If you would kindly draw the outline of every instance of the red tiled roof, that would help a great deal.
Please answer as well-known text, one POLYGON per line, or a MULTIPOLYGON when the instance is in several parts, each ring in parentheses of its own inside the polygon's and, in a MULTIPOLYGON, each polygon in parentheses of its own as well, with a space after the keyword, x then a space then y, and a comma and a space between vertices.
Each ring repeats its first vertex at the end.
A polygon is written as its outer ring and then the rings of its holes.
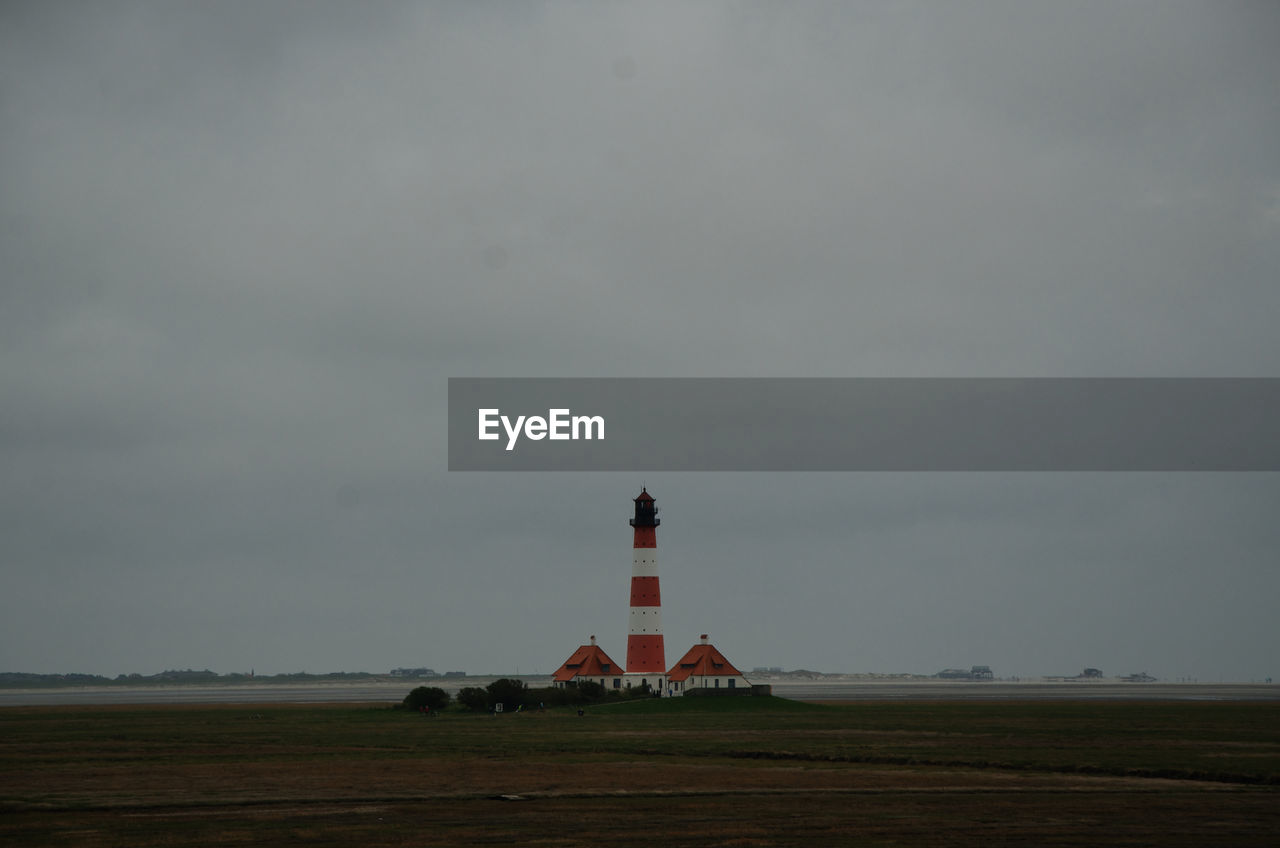
POLYGON ((675 682, 683 681, 693 676, 742 676, 741 672, 734 667, 715 647, 709 644, 696 644, 671 668, 667 675, 669 680, 675 682))
POLYGON ((566 682, 576 677, 597 677, 619 676, 624 673, 623 667, 614 662, 602 649, 595 645, 584 645, 579 647, 569 659, 555 672, 553 679, 558 682, 566 682))

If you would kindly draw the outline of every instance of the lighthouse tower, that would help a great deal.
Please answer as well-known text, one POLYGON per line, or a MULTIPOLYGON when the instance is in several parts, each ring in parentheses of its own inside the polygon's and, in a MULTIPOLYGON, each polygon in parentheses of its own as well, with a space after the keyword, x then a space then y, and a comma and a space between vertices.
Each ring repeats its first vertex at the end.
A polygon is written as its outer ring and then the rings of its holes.
POLYGON ((634 529, 634 547, 631 587, 629 627, 626 660, 626 676, 629 684, 645 682, 659 694, 665 689, 665 655, 661 621, 661 605, 656 550, 656 527, 660 524, 652 495, 643 490, 634 500, 635 512, 630 524, 634 529))

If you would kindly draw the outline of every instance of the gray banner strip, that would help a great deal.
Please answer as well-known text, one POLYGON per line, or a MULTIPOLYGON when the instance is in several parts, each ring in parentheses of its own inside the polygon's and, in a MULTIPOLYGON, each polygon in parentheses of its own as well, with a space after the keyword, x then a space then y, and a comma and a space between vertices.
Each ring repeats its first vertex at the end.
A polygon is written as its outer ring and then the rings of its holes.
POLYGON ((1280 378, 1075 379, 1071 378, 511 378, 450 378, 449 383, 449 469, 457 471, 1280 471, 1280 378))

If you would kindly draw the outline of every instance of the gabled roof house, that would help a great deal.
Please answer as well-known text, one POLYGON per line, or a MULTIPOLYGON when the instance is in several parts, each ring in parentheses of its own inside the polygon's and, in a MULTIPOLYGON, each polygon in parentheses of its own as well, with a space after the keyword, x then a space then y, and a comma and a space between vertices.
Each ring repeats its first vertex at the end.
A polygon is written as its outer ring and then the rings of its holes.
POLYGON ((668 672, 668 686, 673 694, 681 694, 692 688, 735 689, 750 686, 741 672, 733 666, 721 652, 709 643, 707 634, 702 634, 699 644, 694 645, 668 672))
POLYGON ((596 683, 607 688, 620 688, 624 670, 607 655, 596 643, 596 637, 592 634, 589 644, 580 646, 553 675, 554 685, 563 686, 570 682, 584 680, 596 683))

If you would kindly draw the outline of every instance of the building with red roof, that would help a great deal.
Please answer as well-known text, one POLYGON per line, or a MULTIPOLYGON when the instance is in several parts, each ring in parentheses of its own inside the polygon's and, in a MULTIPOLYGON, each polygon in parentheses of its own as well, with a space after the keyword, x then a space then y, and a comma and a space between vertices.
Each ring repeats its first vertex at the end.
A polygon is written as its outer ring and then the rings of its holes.
POLYGON ((707 634, 702 634, 700 643, 693 646, 667 673, 668 689, 671 694, 680 695, 693 688, 726 689, 751 688, 740 670, 735 668, 719 650, 709 643, 707 634))
POLYGON ((591 635, 589 644, 580 646, 553 675, 554 684, 562 687, 569 683, 584 680, 595 683, 610 689, 621 689, 624 669, 612 660, 596 643, 596 637, 591 635))
POLYGON ((634 500, 634 516, 629 522, 633 529, 633 558, 626 665, 618 665, 598 646, 594 635, 590 637, 590 644, 580 646, 553 675, 554 685, 562 687, 583 679, 613 689, 640 687, 649 689, 656 695, 677 696, 694 689, 751 691, 751 684, 709 641, 706 634, 667 672, 666 666, 656 548, 656 530, 661 523, 654 497, 644 488, 634 500))

